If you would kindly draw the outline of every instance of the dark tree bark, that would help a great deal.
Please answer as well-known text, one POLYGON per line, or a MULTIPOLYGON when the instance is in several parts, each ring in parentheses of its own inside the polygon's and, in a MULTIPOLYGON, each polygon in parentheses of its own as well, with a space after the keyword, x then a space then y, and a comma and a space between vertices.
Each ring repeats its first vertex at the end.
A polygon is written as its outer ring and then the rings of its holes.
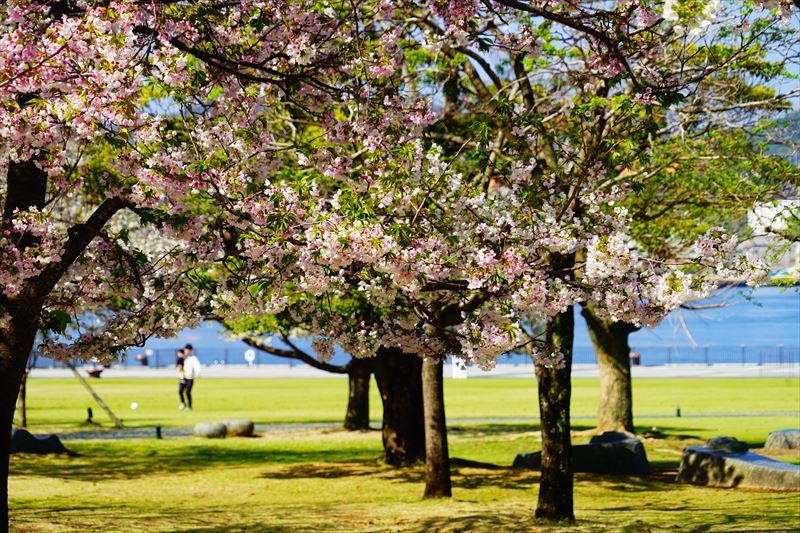
MULTIPOLYGON (((104 200, 84 223, 75 225, 68 230, 62 254, 58 259, 49 263, 38 275, 24 281, 18 293, 11 298, 0 292, 0 310, 8 314, 11 319, 6 329, 0 331, 0 451, 2 455, 2 506, 0 519, 8 523, 8 464, 10 445, 10 434, 21 380, 39 328, 45 299, 64 275, 101 229, 126 203, 121 197, 112 197, 104 200)), ((32 161, 9 162, 3 211, 2 229, 12 227, 16 211, 23 212, 35 207, 41 210, 45 203, 47 187, 47 174, 32 161)), ((37 238, 29 234, 22 234, 16 241, 16 245, 24 256, 27 252, 26 248, 36 244, 37 238)), ((28 98, 23 97, 19 100, 24 104, 28 98)))
POLYGON ((574 324, 573 309, 571 305, 566 311, 559 314, 548 321, 546 339, 547 344, 550 348, 559 350, 564 357, 564 368, 547 368, 539 364, 535 365, 538 384, 542 446, 542 456, 541 475, 536 517, 556 521, 574 521, 573 500, 573 472, 570 427, 570 418, 571 375, 574 324))
POLYGON ((27 408, 26 404, 27 394, 27 386, 28 371, 27 370, 22 375, 16 411, 18 416, 18 426, 22 428, 27 428, 27 408))
POLYGON ((344 428, 353 431, 370 429, 369 410, 369 388, 373 361, 369 359, 361 359, 353 358, 347 365, 349 392, 347 409, 344 422, 344 428))
POLYGON ((584 306, 582 310, 596 353, 600 376, 600 396, 597 425, 599 431, 620 431, 634 433, 634 427, 632 409, 632 391, 630 357, 629 335, 639 329, 632 324, 625 322, 615 322, 599 318, 592 306, 584 306))
POLYGON ((448 448, 443 385, 443 359, 434 360, 427 358, 422 362, 422 385, 424 408, 425 438, 426 472, 424 498, 440 498, 451 497, 452 493, 451 487, 450 462, 448 448))
POLYGON ((2 456, 0 474, 0 482, 2 486, 2 494, 0 494, 0 520, 4 524, 8 524, 8 484, 10 445, 10 439, 16 402, 19 394, 21 380, 25 371, 27 358, 33 346, 38 326, 38 320, 39 312, 33 308, 26 313, 15 312, 14 306, 7 306, 6 311, 11 313, 12 319, 11 326, 0 334, 0 452, 2 456))
MULTIPOLYGON (((3 220, 6 224, 13 218, 15 210, 27 211, 35 205, 39 210, 44 206, 47 184, 47 174, 39 168, 33 160, 20 162, 10 162, 7 172, 7 186, 6 199, 3 211, 3 220)), ((22 244, 18 244, 19 247, 28 246, 34 239, 28 235, 23 240, 22 244)))
MULTIPOLYGON (((10 314, 11 320, 7 328, 0 331, 0 450, 1 458, 0 479, 1 489, 0 518, 3 524, 8 524, 8 482, 10 447, 10 438, 16 404, 19 395, 21 383, 39 326, 43 300, 33 285, 25 284, 13 299, 0 294, 0 311, 10 314)), ((45 202, 48 175, 32 161, 10 162, 8 167, 2 225, 5 229, 12 225, 15 211, 28 211, 32 206, 42 210, 45 202)), ((36 244, 36 238, 24 233, 17 241, 17 246, 24 255, 24 248, 36 244)))
POLYGON ((400 349, 380 348, 375 360, 375 375, 383 405, 382 433, 384 449, 384 460, 389 464, 396 466, 406 466, 424 460, 425 452, 424 421, 421 376, 422 359, 417 356, 403 353, 400 349))
POLYGON ((27 427, 27 382, 31 369, 35 368, 37 363, 38 355, 38 351, 33 351, 26 363, 26 369, 22 377, 19 396, 17 409, 19 424, 20 427, 25 428, 27 427))

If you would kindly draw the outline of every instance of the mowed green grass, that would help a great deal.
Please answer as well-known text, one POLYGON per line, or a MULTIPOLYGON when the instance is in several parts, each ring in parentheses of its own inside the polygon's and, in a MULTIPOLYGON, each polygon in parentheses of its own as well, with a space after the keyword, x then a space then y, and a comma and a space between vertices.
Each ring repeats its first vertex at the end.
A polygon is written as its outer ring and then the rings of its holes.
MULTIPOLYGON (((192 426, 195 422, 237 417, 250 418, 258 424, 307 422, 337 422, 342 420, 347 400, 347 379, 198 379, 194 392, 195 411, 178 411, 177 381, 165 379, 93 379, 90 384, 128 427, 145 427, 160 424, 164 427, 192 426), (131 409, 131 402, 139 404, 136 410, 131 409)), ((634 411, 640 428, 669 427, 674 431, 693 432, 702 437, 715 436, 724 430, 755 444, 762 442, 774 427, 794 427, 800 425, 796 415, 800 408, 800 379, 634 379, 634 411), (696 418, 697 415, 770 414, 793 412, 793 414, 739 418, 735 417, 696 418), (684 417, 675 418, 678 405, 684 417)), ((535 422, 538 417, 537 393, 534 379, 470 379, 445 381, 446 415, 452 423, 466 423, 470 421, 535 422)), ((76 379, 31 379, 28 388, 28 422, 36 431, 79 432, 88 406, 93 408, 95 421, 108 428, 110 420, 76 379)), ((597 379, 574 379, 571 413, 577 430, 592 428, 599 396, 597 379)), ((380 421, 382 411, 377 389, 373 380, 370 401, 371 420, 380 421)))
MULTIPOLYGON (((451 456, 501 465, 501 470, 454 467, 454 497, 447 501, 422 501, 423 468, 396 469, 381 464, 381 432, 347 432, 336 429, 268 430, 258 437, 212 441, 193 438, 67 441, 75 456, 13 455, 11 462, 10 497, 13 528, 19 531, 545 531, 562 529, 533 520, 539 473, 507 469, 516 453, 540 450, 534 383, 530 379, 446 381, 451 456)), ((636 419, 641 429, 657 426, 667 437, 643 439, 654 473, 643 478, 576 474, 575 506, 577 522, 571 531, 795 531, 800 520, 800 494, 716 489, 677 484, 673 481, 682 448, 719 434, 733 435, 758 448, 770 430, 800 426, 800 381, 791 379, 687 380, 639 380, 635 385, 636 412, 643 415, 672 415, 679 403, 684 414, 794 413, 761 417, 665 417, 636 419)), ((346 401, 346 381, 337 379, 297 380, 206 380, 197 383, 195 412, 177 412, 176 384, 170 380, 98 380, 91 383, 129 426, 191 426, 195 421, 245 416, 259 423, 341 421, 346 401), (138 401, 140 408, 131 412, 131 401, 138 401)), ((79 384, 70 380, 31 380, 29 416, 33 430, 77 431, 92 400, 79 384)), ((574 442, 587 442, 597 399, 597 380, 576 380, 573 407, 574 442)), ((781 460, 800 462, 799 452, 770 453, 781 460)), ((372 399, 372 418, 380 420, 380 403, 376 394, 372 399)), ((108 428, 101 410, 95 416, 108 428)))

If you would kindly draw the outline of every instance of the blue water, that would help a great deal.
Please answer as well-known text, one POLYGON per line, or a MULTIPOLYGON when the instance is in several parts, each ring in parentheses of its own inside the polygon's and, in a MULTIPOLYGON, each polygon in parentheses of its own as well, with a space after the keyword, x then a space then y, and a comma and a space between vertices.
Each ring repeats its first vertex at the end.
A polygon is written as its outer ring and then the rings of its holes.
MULTIPOLYGON (((739 287, 723 290, 708 300, 690 303, 696 307, 720 305, 706 309, 692 310, 682 309, 671 313, 656 328, 646 328, 632 334, 630 340, 631 349, 641 354, 643 364, 688 363, 777 363, 800 362, 800 288, 761 287, 755 290, 739 287)), ((586 362, 589 357, 581 347, 590 346, 588 332, 582 320, 576 319, 576 362, 586 362)))
MULTIPOLYGON (((745 288, 732 288, 722 291, 709 300, 693 303, 697 306, 722 304, 724 306, 694 311, 684 310, 673 312, 654 328, 641 330, 631 335, 631 348, 641 354, 642 364, 651 365, 674 363, 783 363, 800 361, 800 292, 798 288, 781 289, 776 287, 763 287, 751 292, 745 288)), ((151 339, 144 348, 132 348, 129 352, 128 365, 139 365, 132 356, 145 353, 145 349, 153 350, 148 360, 151 366, 170 366, 174 364, 175 350, 190 342, 203 364, 245 364, 244 353, 249 347, 241 341, 229 341, 222 335, 218 324, 209 322, 198 328, 185 330, 173 339, 151 339)), ((594 354, 584 320, 576 308, 575 363, 595 363, 594 354)), ((287 364, 289 360, 258 352, 257 364, 287 364)), ((501 363, 525 363, 529 361, 525 355, 503 356, 501 363)), ((348 355, 339 349, 332 362, 344 365, 349 359, 348 355)), ((314 356, 309 340, 297 339, 295 344, 314 356)), ((277 341, 274 346, 283 347, 277 341)))
MULTIPOLYGON (((633 344, 674 345, 687 345, 690 341, 679 320, 682 316, 689 332, 698 344, 723 345, 742 345, 775 344, 800 345, 800 288, 761 287, 755 290, 750 301, 745 297, 750 294, 747 288, 734 287, 721 291, 715 298, 690 304, 696 306, 720 304, 724 307, 692 311, 682 310, 669 314, 656 328, 640 330, 632 335, 633 344)), ((580 343, 576 333, 576 344, 580 343)), ((587 333, 584 327, 582 334, 587 333)), ((587 341, 589 336, 583 336, 587 341)))

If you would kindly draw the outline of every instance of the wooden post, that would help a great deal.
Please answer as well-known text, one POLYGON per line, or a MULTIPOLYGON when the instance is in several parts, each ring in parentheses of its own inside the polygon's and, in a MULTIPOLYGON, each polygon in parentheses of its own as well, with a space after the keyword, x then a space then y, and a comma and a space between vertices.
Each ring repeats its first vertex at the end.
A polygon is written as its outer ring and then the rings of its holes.
POLYGON ((19 427, 23 428, 27 428, 27 408, 26 404, 27 392, 26 386, 27 382, 28 372, 27 369, 21 381, 19 395, 18 406, 17 410, 19 415, 19 427))
POLYGON ((114 423, 116 428, 120 429, 124 429, 125 427, 122 422, 111 410, 93 389, 83 376, 81 376, 79 372, 72 363, 68 363, 66 364, 89 392, 98 404, 102 407, 112 420, 114 423))

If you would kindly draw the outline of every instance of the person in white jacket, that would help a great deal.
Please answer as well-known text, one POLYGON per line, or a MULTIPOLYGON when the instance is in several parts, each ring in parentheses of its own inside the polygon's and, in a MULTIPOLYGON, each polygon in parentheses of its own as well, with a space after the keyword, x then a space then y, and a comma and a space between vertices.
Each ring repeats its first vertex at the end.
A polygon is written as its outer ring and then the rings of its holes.
POLYGON ((199 376, 201 367, 199 360, 193 353, 193 348, 191 344, 187 344, 183 350, 184 354, 182 374, 179 388, 179 392, 182 398, 185 392, 186 403, 181 402, 180 407, 181 410, 187 407, 192 411, 192 398, 191 394, 194 380, 199 376))

